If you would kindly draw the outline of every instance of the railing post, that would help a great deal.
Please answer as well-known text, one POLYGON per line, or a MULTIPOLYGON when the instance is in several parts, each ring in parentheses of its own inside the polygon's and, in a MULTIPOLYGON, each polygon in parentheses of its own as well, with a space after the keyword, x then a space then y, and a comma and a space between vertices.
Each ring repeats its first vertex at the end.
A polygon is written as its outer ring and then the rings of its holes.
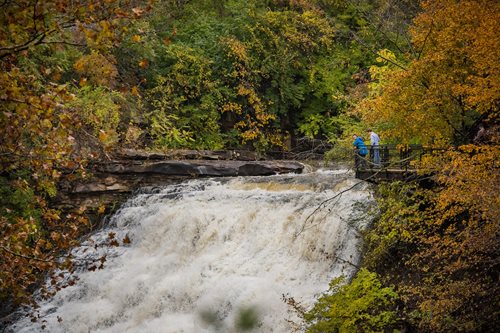
POLYGON ((408 169, 408 165, 409 167, 412 152, 412 148, 411 145, 408 145, 407 156, 404 164, 405 166, 405 171, 409 170, 408 169))
POLYGON ((367 157, 368 157, 367 162, 370 169, 372 169, 373 165, 373 146, 370 145, 370 149, 369 149, 367 157))
POLYGON ((403 167, 403 161, 405 157, 405 147, 403 146, 402 145, 399 149, 399 159, 400 169, 404 168, 403 167))
POLYGON ((387 167, 389 164, 390 157, 389 150, 387 145, 385 145, 383 146, 382 159, 382 165, 385 167, 387 167))

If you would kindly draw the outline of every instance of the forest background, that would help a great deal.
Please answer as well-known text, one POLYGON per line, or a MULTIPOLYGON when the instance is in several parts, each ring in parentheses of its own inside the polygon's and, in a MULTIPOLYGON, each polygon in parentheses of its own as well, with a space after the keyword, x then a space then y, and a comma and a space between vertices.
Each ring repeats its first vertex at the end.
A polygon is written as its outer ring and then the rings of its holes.
MULTIPOLYGON (((289 300, 305 320, 297 325, 312 332, 346 332, 398 330, 432 332, 461 331, 476 332, 495 331, 498 326, 499 200, 498 162, 499 42, 500 4, 487 0, 373 0, 159 0, 153 1, 119 0, 50 0, 5 0, 0 3, 0 107, 0 299, 4 305, 33 304, 31 293, 42 277, 56 267, 71 268, 72 260, 59 257, 90 227, 83 206, 79 212, 61 212, 53 207, 61 178, 76 179, 88 176, 87 165, 122 148, 175 149, 253 149, 264 155, 266 151, 291 149, 299 137, 327 141, 334 146, 331 156, 337 157, 350 148, 352 133, 363 134, 368 126, 380 134, 384 143, 405 144, 411 143, 450 148, 438 158, 428 157, 415 167, 430 180, 425 183, 395 183, 378 187, 379 212, 371 229, 364 235, 366 247, 363 268, 351 282, 332 281, 333 295, 326 293, 309 312, 289 300)), ((67 284, 56 276, 52 278, 57 290, 67 284)))

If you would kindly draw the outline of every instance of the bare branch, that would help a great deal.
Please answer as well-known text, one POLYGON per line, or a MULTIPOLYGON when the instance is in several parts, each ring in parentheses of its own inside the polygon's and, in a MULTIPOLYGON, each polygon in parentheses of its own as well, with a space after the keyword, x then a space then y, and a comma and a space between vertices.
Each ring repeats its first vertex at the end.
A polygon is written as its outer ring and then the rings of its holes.
POLYGON ((5 0, 0 4, 0 8, 5 6, 8 5, 11 0, 5 0))
POLYGON ((38 0, 35 0, 33 7, 33 17, 32 17, 34 28, 35 34, 38 31, 37 26, 36 19, 37 21, 37 10, 38 0))
POLYGON ((54 263, 54 259, 50 260, 34 257, 20 254, 16 253, 4 246, 0 245, 0 249, 4 250, 6 252, 18 257, 24 258, 25 259, 39 261, 49 263, 54 263))
POLYGON ((330 256, 334 259, 346 264, 348 264, 357 269, 359 269, 362 267, 358 265, 357 265, 350 261, 342 258, 338 256, 334 255, 330 256))
MULTIPOLYGON (((353 189, 366 181, 376 177, 380 172, 385 171, 385 168, 381 168, 381 169, 371 175, 363 180, 358 182, 346 189, 341 191, 335 195, 323 201, 317 206, 313 212, 308 215, 303 224, 300 230, 294 234, 294 238, 296 238, 306 230, 307 230, 306 225, 311 218, 319 211, 325 207, 326 207, 326 204, 340 197, 345 193, 353 189)), ((408 157, 391 163, 391 165, 399 164, 411 160, 411 157, 408 157)))
MULTIPOLYGON (((44 39, 60 30, 53 27, 53 29, 47 30, 34 35, 27 41, 25 43, 6 47, 0 47, 0 52, 5 52, 0 55, 0 60, 8 56, 25 50, 32 46, 35 46, 44 43, 44 39)), ((58 26, 63 29, 69 28, 75 26, 75 22, 68 20, 69 21, 63 22, 58 26)))
POLYGON ((403 36, 413 56, 413 57, 417 57, 417 55, 415 51, 415 48, 414 48, 412 43, 408 35, 407 34, 403 34, 403 36))
POLYGON ((76 43, 65 41, 47 41, 43 43, 46 44, 62 44, 72 46, 81 47, 85 47, 88 45, 84 44, 76 43))
POLYGON ((367 45, 353 32, 351 32, 355 40, 371 52, 376 55, 390 63, 406 71, 408 69, 394 61, 383 56, 378 52, 372 49, 367 45))
POLYGON ((429 30, 426 36, 419 52, 417 58, 417 60, 419 60, 421 55, 423 52, 424 48, 429 36, 431 33, 434 25, 432 21, 431 24, 431 25, 429 30))

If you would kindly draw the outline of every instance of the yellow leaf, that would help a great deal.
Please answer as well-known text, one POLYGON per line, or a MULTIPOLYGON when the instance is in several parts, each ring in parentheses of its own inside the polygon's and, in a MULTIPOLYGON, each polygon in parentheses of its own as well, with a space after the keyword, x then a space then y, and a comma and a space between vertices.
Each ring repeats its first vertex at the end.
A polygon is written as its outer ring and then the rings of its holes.
POLYGON ((147 68, 149 63, 147 59, 143 59, 139 61, 139 66, 142 68, 147 68))
POLYGON ((135 87, 132 87, 130 93, 135 96, 139 96, 140 94, 139 95, 139 90, 137 86, 133 86, 135 87))
POLYGON ((85 66, 85 62, 80 59, 80 60, 75 63, 74 66, 74 67, 77 72, 81 72, 83 71, 85 66))
POLYGON ((98 135, 99 141, 104 142, 106 142, 108 138, 108 134, 105 131, 101 130, 99 132, 99 137, 98 135))

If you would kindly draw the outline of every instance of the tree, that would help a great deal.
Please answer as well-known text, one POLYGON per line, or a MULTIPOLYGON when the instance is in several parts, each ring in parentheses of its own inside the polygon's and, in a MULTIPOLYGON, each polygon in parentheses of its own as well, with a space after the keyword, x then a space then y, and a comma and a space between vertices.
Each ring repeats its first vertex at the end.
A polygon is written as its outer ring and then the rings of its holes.
MULTIPOLYGON (((85 71, 85 52, 102 60, 119 38, 123 21, 139 17, 144 10, 130 1, 123 7, 121 1, 47 1, 29 0, 11 1, 7 0, 0 4, 0 169, 0 191, 2 195, 0 202, 0 298, 2 303, 11 302, 15 303, 31 301, 31 291, 45 274, 55 268, 70 268, 71 260, 58 260, 63 251, 75 245, 88 222, 81 214, 83 210, 62 215, 60 211, 51 207, 50 200, 56 196, 58 183, 64 172, 74 176, 84 173, 85 156, 78 150, 77 140, 78 132, 87 122, 72 104, 75 100, 73 80, 85 71), (80 73, 75 73, 74 65, 80 73)), ((100 85, 103 78, 100 72, 88 77, 100 85)), ((54 284, 59 289, 62 279, 55 277, 54 284)), ((106 71, 110 79, 115 73, 106 71)))
POLYGON ((366 237, 368 251, 364 261, 367 267, 380 273, 382 282, 394 284, 404 306, 403 317, 406 322, 423 332, 472 331, 496 331, 498 292, 497 280, 499 235, 497 216, 499 204, 498 189, 500 182, 496 168, 498 132, 499 65, 497 60, 500 41, 495 31, 499 29, 500 7, 496 1, 451 0, 447 1, 421 1, 422 11, 418 14, 410 28, 415 54, 398 54, 385 50, 379 51, 379 65, 369 69, 372 78, 370 95, 357 107, 358 114, 370 125, 379 126, 384 137, 397 143, 419 143, 445 146, 456 145, 437 156, 428 155, 417 165, 419 172, 427 178, 421 184, 405 185, 397 183, 380 187, 380 217, 366 237), (480 122, 488 128, 487 139, 470 145, 480 122))
POLYGON ((400 60, 403 66, 397 67, 393 65, 398 61, 393 58, 390 63, 387 58, 379 59, 392 69, 380 76, 380 70, 373 68, 372 73, 384 83, 373 91, 372 96, 359 106, 358 110, 367 122, 380 126, 385 137, 406 142, 414 141, 427 144, 441 142, 460 144, 470 142, 480 120, 495 122, 498 117, 498 104, 500 73, 498 58, 499 40, 495 32, 499 26, 499 4, 491 1, 451 1, 422 1, 423 12, 416 18, 411 31, 414 48, 419 51, 415 56, 400 60))
POLYGON ((494 323, 498 314, 498 288, 497 279, 499 239, 498 213, 500 180, 495 169, 495 160, 499 153, 498 147, 479 147, 467 145, 425 162, 433 171, 438 170, 433 187, 429 189, 416 184, 410 185, 394 184, 383 186, 380 192, 380 202, 381 216, 367 234, 366 241, 368 251, 364 261, 367 268, 380 272, 383 283, 393 283, 404 304, 404 318, 408 323, 424 332, 473 331, 495 332, 494 323))

